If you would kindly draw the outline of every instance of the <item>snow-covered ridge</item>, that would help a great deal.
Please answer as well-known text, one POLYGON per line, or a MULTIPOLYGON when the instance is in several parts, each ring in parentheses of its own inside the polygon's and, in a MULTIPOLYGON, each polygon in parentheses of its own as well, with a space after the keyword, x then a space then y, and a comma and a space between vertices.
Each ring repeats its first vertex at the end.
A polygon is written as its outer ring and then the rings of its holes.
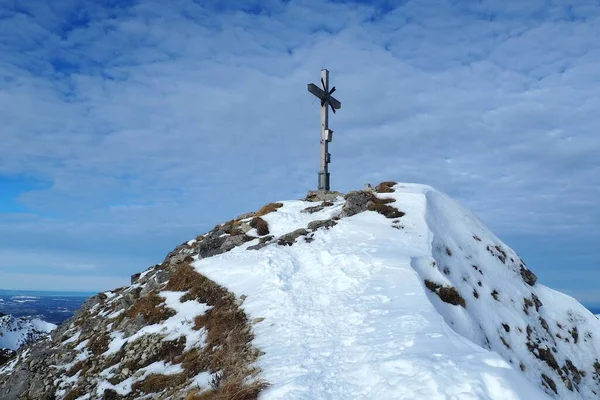
MULTIPOLYGON (((264 318, 266 322, 256 326, 256 345, 266 354, 259 359, 266 380, 273 383, 263 394, 263 399, 395 398, 528 399, 550 396, 563 399, 593 399, 600 393, 600 323, 589 311, 572 298, 541 285, 522 260, 474 216, 442 193, 423 185, 403 184, 394 186, 394 192, 376 194, 380 198, 394 199, 390 205, 405 213, 403 217, 390 219, 378 213, 366 211, 338 220, 334 226, 298 238, 293 246, 269 246, 256 253, 248 253, 241 247, 216 257, 200 259, 194 264, 198 271, 235 292, 247 295, 243 308, 252 318, 264 318)), ((283 207, 264 217, 274 235, 306 227, 310 220, 327 220, 340 214, 357 196, 351 195, 314 214, 301 213, 312 204, 301 201, 282 201, 283 207)))
POLYGON ((0 318, 0 348, 15 350, 26 344, 32 343, 46 336, 56 328, 56 325, 41 320, 37 318, 22 317, 16 318, 10 315, 2 315, 0 318))
POLYGON ((51 343, 42 343, 19 353, 15 361, 0 371, 0 398, 11 400, 25 391, 32 397, 51 391, 57 399, 71 398, 176 399, 244 391, 261 399, 545 399, 595 399, 600 391, 600 321, 575 300, 543 286, 516 253, 495 236, 477 218, 445 195, 423 185, 386 183, 372 189, 344 194, 313 194, 302 200, 280 201, 217 226, 212 230, 180 245, 162 263, 132 277, 132 285, 103 293, 89 300, 76 315, 53 332, 51 343), (237 374, 246 380, 231 379, 237 374))

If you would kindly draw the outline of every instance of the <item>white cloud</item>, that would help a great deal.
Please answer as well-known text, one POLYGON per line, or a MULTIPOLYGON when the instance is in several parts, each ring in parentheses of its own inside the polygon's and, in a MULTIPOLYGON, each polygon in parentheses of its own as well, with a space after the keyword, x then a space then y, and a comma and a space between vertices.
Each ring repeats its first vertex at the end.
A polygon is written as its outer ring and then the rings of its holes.
MULTIPOLYGON (((578 1, 565 8, 562 2, 486 2, 472 3, 408 1, 386 13, 366 4, 313 1, 253 3, 263 14, 236 11, 236 3, 202 5, 181 0, 169 3, 148 1, 114 10, 81 2, 63 3, 60 10, 41 2, 28 2, 26 14, 4 9, 0 33, 0 73, 6 77, 0 84, 0 174, 26 174, 52 183, 47 189, 25 193, 20 199, 37 213, 54 215, 61 223, 49 223, 48 229, 86 231, 107 244, 106 253, 119 241, 113 234, 126 235, 137 251, 148 241, 170 247, 219 222, 273 200, 297 197, 315 186, 318 163, 318 107, 306 90, 306 83, 318 81, 320 67, 327 66, 343 107, 330 121, 336 136, 332 145, 332 185, 342 192, 387 179, 429 183, 456 197, 499 233, 599 234, 600 214, 596 200, 600 195, 600 141, 595 128, 600 125, 599 64, 600 13, 592 1, 578 1)), ((33 236, 40 227, 21 219, 3 225, 0 238, 15 230, 33 236)))

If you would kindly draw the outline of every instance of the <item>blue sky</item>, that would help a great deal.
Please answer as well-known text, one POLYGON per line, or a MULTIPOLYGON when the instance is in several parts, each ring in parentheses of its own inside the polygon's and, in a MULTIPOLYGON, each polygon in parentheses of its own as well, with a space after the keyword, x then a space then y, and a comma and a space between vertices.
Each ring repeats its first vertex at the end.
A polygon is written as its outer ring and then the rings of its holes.
POLYGON ((32 0, 0 2, 0 287, 10 289, 103 290, 127 284, 129 275, 161 261, 174 246, 224 221, 274 200, 300 198, 318 182, 318 109, 305 85, 318 80, 321 67, 327 67, 344 108, 332 118, 332 189, 347 191, 384 180, 426 183, 446 192, 477 214, 495 233, 521 254, 543 283, 588 302, 600 303, 600 138, 600 3, 596 1, 403 1, 350 2, 314 0, 290 1, 116 1, 100 2, 32 0))

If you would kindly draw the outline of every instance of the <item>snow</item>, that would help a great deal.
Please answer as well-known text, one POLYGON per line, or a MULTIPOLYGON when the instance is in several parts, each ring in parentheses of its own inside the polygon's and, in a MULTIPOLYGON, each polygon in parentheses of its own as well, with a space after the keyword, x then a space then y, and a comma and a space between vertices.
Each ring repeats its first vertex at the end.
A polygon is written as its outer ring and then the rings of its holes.
POLYGON ((0 316, 0 348, 6 348, 12 350, 16 350, 26 343, 35 341, 45 336, 54 330, 57 326, 53 324, 43 321, 37 318, 22 317, 16 318, 9 315, 0 316))
POLYGON ((112 385, 107 381, 103 381, 99 383, 96 389, 96 394, 99 398, 103 398, 104 389, 112 389, 121 395, 126 396, 131 392, 132 386, 135 382, 142 381, 151 374, 172 375, 181 373, 183 370, 180 365, 165 364, 164 361, 157 361, 136 371, 134 376, 129 377, 116 385, 112 385))
POLYGON ((164 298, 166 307, 175 310, 176 314, 162 323, 149 325, 145 326, 134 334, 125 338, 122 332, 111 332, 111 341, 107 350, 102 356, 108 356, 117 353, 125 343, 132 342, 141 337, 148 334, 164 334, 163 341, 172 341, 184 336, 186 337, 186 345, 185 350, 199 346, 203 343, 205 334, 205 329, 195 330, 193 329, 195 317, 204 313, 211 307, 195 300, 189 300, 182 303, 180 299, 187 292, 162 291, 158 295, 164 298))
MULTIPOLYGON (((301 236, 293 246, 270 245, 258 251, 247 251, 243 246, 221 255, 195 261, 194 266, 201 273, 239 295, 246 295, 243 307, 251 319, 265 318, 254 326, 254 345, 266 353, 257 362, 263 371, 262 377, 272 385, 261 394, 261 400, 284 399, 530 399, 550 398, 538 387, 535 375, 529 378, 500 354, 484 348, 484 335, 496 331, 500 321, 510 321, 513 329, 509 339, 517 352, 525 351, 515 328, 523 319, 520 302, 512 307, 493 299, 486 291, 496 284, 504 297, 516 281, 520 282, 510 294, 516 298, 529 294, 517 271, 500 266, 473 237, 502 246, 512 258, 517 257, 476 218, 443 194, 423 185, 396 185, 396 192, 378 196, 396 198, 394 205, 407 214, 401 218, 402 229, 394 229, 392 221, 374 212, 366 212, 339 220, 335 227, 315 232, 314 241, 307 243, 301 236), (444 260, 445 249, 442 245, 451 247, 456 254, 466 254, 476 260, 491 260, 479 267, 487 275, 479 303, 468 297, 468 309, 444 303, 423 285, 425 278, 472 293, 472 287, 459 284, 466 275, 472 284, 478 273, 475 269, 466 270, 458 261, 444 260), (441 262, 448 263, 452 276, 448 277, 435 266, 441 262)), ((313 214, 299 212, 315 203, 300 201, 283 201, 284 207, 263 217, 268 223, 271 234, 278 236, 306 226, 311 221, 331 218, 339 213, 344 201, 339 197, 332 206, 313 214)), ((570 300, 537 283, 535 290, 542 302, 565 304, 570 300)), ((532 362, 527 371, 531 374, 541 365, 532 362)), ((566 398, 581 398, 572 393, 562 393, 566 398)), ((552 310, 545 314, 550 323, 552 310)), ((598 355, 597 347, 590 357, 598 355)))

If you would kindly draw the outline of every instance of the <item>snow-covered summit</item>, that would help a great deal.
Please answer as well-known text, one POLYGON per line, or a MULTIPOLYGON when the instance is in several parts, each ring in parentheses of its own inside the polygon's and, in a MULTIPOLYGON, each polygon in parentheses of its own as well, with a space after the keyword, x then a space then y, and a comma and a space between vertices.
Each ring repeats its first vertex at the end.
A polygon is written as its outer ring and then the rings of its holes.
POLYGON ((282 201, 216 226, 213 230, 179 246, 160 264, 132 277, 132 285, 92 297, 73 318, 53 332, 51 343, 43 343, 21 352, 12 364, 0 370, 0 398, 11 399, 25 392, 34 399, 40 387, 57 398, 188 399, 385 399, 595 399, 600 392, 600 321, 572 298, 543 286, 520 258, 475 217, 444 194, 424 185, 385 183, 374 188, 345 195, 314 193, 303 200, 282 201), (18 366, 36 364, 34 372, 18 366))

